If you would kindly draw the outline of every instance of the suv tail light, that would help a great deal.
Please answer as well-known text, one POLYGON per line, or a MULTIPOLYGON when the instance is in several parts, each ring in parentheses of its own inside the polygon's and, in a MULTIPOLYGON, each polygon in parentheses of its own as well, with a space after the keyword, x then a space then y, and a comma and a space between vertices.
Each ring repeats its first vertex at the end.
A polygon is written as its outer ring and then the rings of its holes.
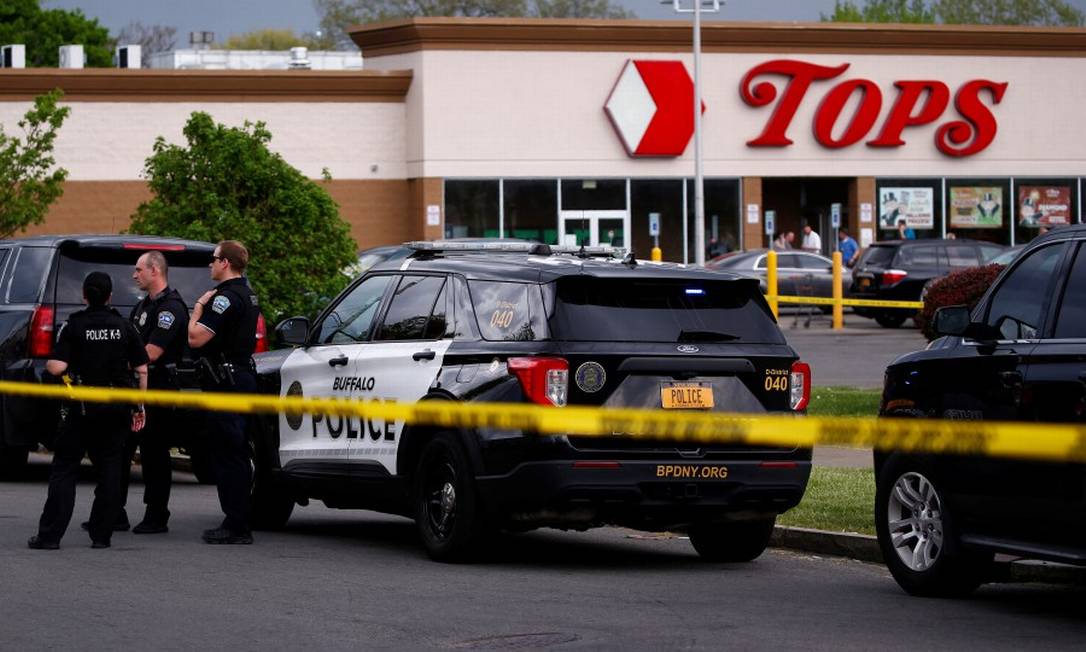
POLYGON ((256 326, 254 353, 260 353, 269 351, 269 348, 265 320, 262 314, 258 314, 258 318, 256 326))
POLYGON ((28 340, 28 356, 34 358, 46 358, 52 354, 54 342, 55 312, 53 307, 38 305, 32 315, 28 340))
POLYGON ((507 360, 508 371, 518 378, 525 394, 532 402, 543 405, 563 407, 567 404, 569 367, 566 359, 557 357, 514 357, 507 360))
POLYGON ((885 270, 881 276, 881 282, 882 286, 891 286, 900 282, 906 278, 908 274, 905 270, 885 270))
POLYGON ((809 364, 798 361, 792 364, 790 378, 790 406, 792 410, 797 411, 805 410, 809 404, 811 391, 811 370, 809 364))

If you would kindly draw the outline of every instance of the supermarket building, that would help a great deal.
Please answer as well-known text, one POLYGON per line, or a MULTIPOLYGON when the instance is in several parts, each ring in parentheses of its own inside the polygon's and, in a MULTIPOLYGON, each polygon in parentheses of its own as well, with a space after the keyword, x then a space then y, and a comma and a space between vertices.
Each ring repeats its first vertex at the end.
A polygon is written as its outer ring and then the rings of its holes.
MULTIPOLYGON (((10 134, 33 96, 59 86, 73 112, 57 138, 56 161, 70 171, 64 194, 35 232, 117 232, 150 194, 140 173, 156 136, 181 143, 181 128, 192 111, 206 111, 221 123, 264 120, 273 135, 272 148, 308 176, 319 180, 326 169, 334 180, 324 181, 361 247, 440 236, 507 236, 567 243, 612 242, 647 256, 656 224, 665 260, 694 261, 691 26, 681 21, 556 20, 430 18, 361 26, 351 32, 364 57, 363 71, 0 70, 0 122, 10 134)), ((1081 221, 1086 161, 1086 132, 1077 126, 1086 98, 1086 30, 1067 28, 760 23, 707 23, 703 30, 702 78, 706 237, 719 250, 765 247, 775 232, 815 227, 829 252, 837 221, 863 242, 896 237, 899 221, 921 238, 953 234, 1009 244, 1029 241, 1041 227, 1081 221)))

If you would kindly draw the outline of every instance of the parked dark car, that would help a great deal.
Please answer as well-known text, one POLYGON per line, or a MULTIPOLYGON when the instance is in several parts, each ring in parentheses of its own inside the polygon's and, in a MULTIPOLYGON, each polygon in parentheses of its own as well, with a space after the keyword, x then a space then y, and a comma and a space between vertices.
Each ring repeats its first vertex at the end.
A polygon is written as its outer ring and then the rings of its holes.
MULTIPOLYGON (((965 306, 944 307, 935 313, 935 329, 943 335, 925 349, 899 358, 887 368, 880 415, 895 417, 1082 423, 1086 418, 1086 225, 1065 228, 1036 239, 1000 274, 971 313, 965 306)), ((919 595, 958 595, 969 592, 990 577, 994 552, 1086 566, 1086 464, 955 455, 941 456, 875 452, 876 525, 883 556, 897 582, 908 592, 919 595)))
MULTIPOLYGON (((777 255, 778 277, 778 294, 789 296, 808 296, 828 298, 833 297, 832 268, 832 259, 810 252, 792 251, 779 251, 777 255)), ((759 279, 761 291, 767 291, 767 250, 752 250, 729 253, 706 262, 706 269, 724 270, 745 276, 759 279)), ((844 292, 848 278, 843 272, 842 279, 842 290, 844 292)))
MULTIPOLYGON (((136 260, 146 251, 157 250, 164 254, 169 265, 169 285, 179 290, 190 306, 213 285, 207 269, 215 246, 209 243, 160 237, 113 235, 54 235, 0 241, 0 378, 11 381, 56 382, 44 372, 45 363, 52 353, 56 334, 72 312, 82 309, 82 281, 90 271, 105 271, 113 278, 112 304, 125 318, 142 296, 131 277, 136 260)), ((41 444, 50 447, 58 422, 58 405, 52 401, 5 395, 0 397, 0 474, 10 474, 25 465, 29 451, 41 444)), ((267 348, 261 318, 259 351, 267 348)), ((200 466, 194 458, 194 467, 200 466)))
MULTIPOLYGON (((866 249, 853 270, 849 294, 851 298, 900 301, 920 301, 925 285, 933 279, 940 278, 954 271, 984 264, 1005 250, 999 244, 961 239, 924 239, 877 242, 866 249)), ((875 319, 882 327, 897 328, 917 312, 912 309, 855 307, 856 314, 875 319)))

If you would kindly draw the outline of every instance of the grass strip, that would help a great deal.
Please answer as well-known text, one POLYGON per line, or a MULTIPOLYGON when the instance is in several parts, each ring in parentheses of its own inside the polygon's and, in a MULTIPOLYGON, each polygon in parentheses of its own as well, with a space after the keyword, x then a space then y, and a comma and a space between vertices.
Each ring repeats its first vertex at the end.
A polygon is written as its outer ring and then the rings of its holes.
POLYGON ((812 391, 808 414, 815 416, 877 416, 881 395, 881 390, 867 389, 860 389, 848 387, 814 387, 812 391))
POLYGON ((779 525, 820 529, 829 531, 874 534, 874 504, 875 486, 873 469, 814 467, 806 493, 799 505, 777 519, 779 525))

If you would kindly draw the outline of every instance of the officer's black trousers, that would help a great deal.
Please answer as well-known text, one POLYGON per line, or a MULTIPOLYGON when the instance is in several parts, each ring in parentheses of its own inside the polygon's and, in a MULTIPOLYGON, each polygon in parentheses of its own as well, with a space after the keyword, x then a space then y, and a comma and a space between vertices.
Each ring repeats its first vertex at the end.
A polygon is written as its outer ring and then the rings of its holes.
POLYGON ((185 418, 183 412, 167 407, 148 406, 146 426, 138 433, 131 433, 127 441, 124 464, 122 470, 122 507, 126 507, 131 471, 131 461, 137 445, 139 445, 143 478, 145 486, 143 501, 146 506, 146 515, 154 521, 166 522, 169 516, 168 505, 172 484, 172 468, 169 450, 175 443, 175 433, 180 421, 185 418))
POLYGON ((98 478, 90 519, 89 530, 92 541, 110 542, 114 524, 121 509, 121 482, 122 460, 126 436, 131 426, 131 417, 128 407, 106 406, 87 406, 86 415, 81 414, 80 406, 72 406, 68 417, 62 425, 54 443, 54 455, 49 484, 48 495, 39 524, 38 536, 44 542, 60 542, 70 522, 74 508, 80 464, 85 454, 89 454, 95 466, 98 478))
MULTIPOLYGON (((247 533, 251 531, 250 515, 251 511, 250 498, 252 469, 250 463, 250 449, 246 432, 246 415, 235 413, 211 412, 208 416, 208 426, 220 505, 225 515, 222 527, 237 533, 247 533)), ((217 387, 217 391, 240 393, 252 393, 256 391, 256 380, 254 374, 243 372, 234 374, 234 385, 229 387, 217 387)))

